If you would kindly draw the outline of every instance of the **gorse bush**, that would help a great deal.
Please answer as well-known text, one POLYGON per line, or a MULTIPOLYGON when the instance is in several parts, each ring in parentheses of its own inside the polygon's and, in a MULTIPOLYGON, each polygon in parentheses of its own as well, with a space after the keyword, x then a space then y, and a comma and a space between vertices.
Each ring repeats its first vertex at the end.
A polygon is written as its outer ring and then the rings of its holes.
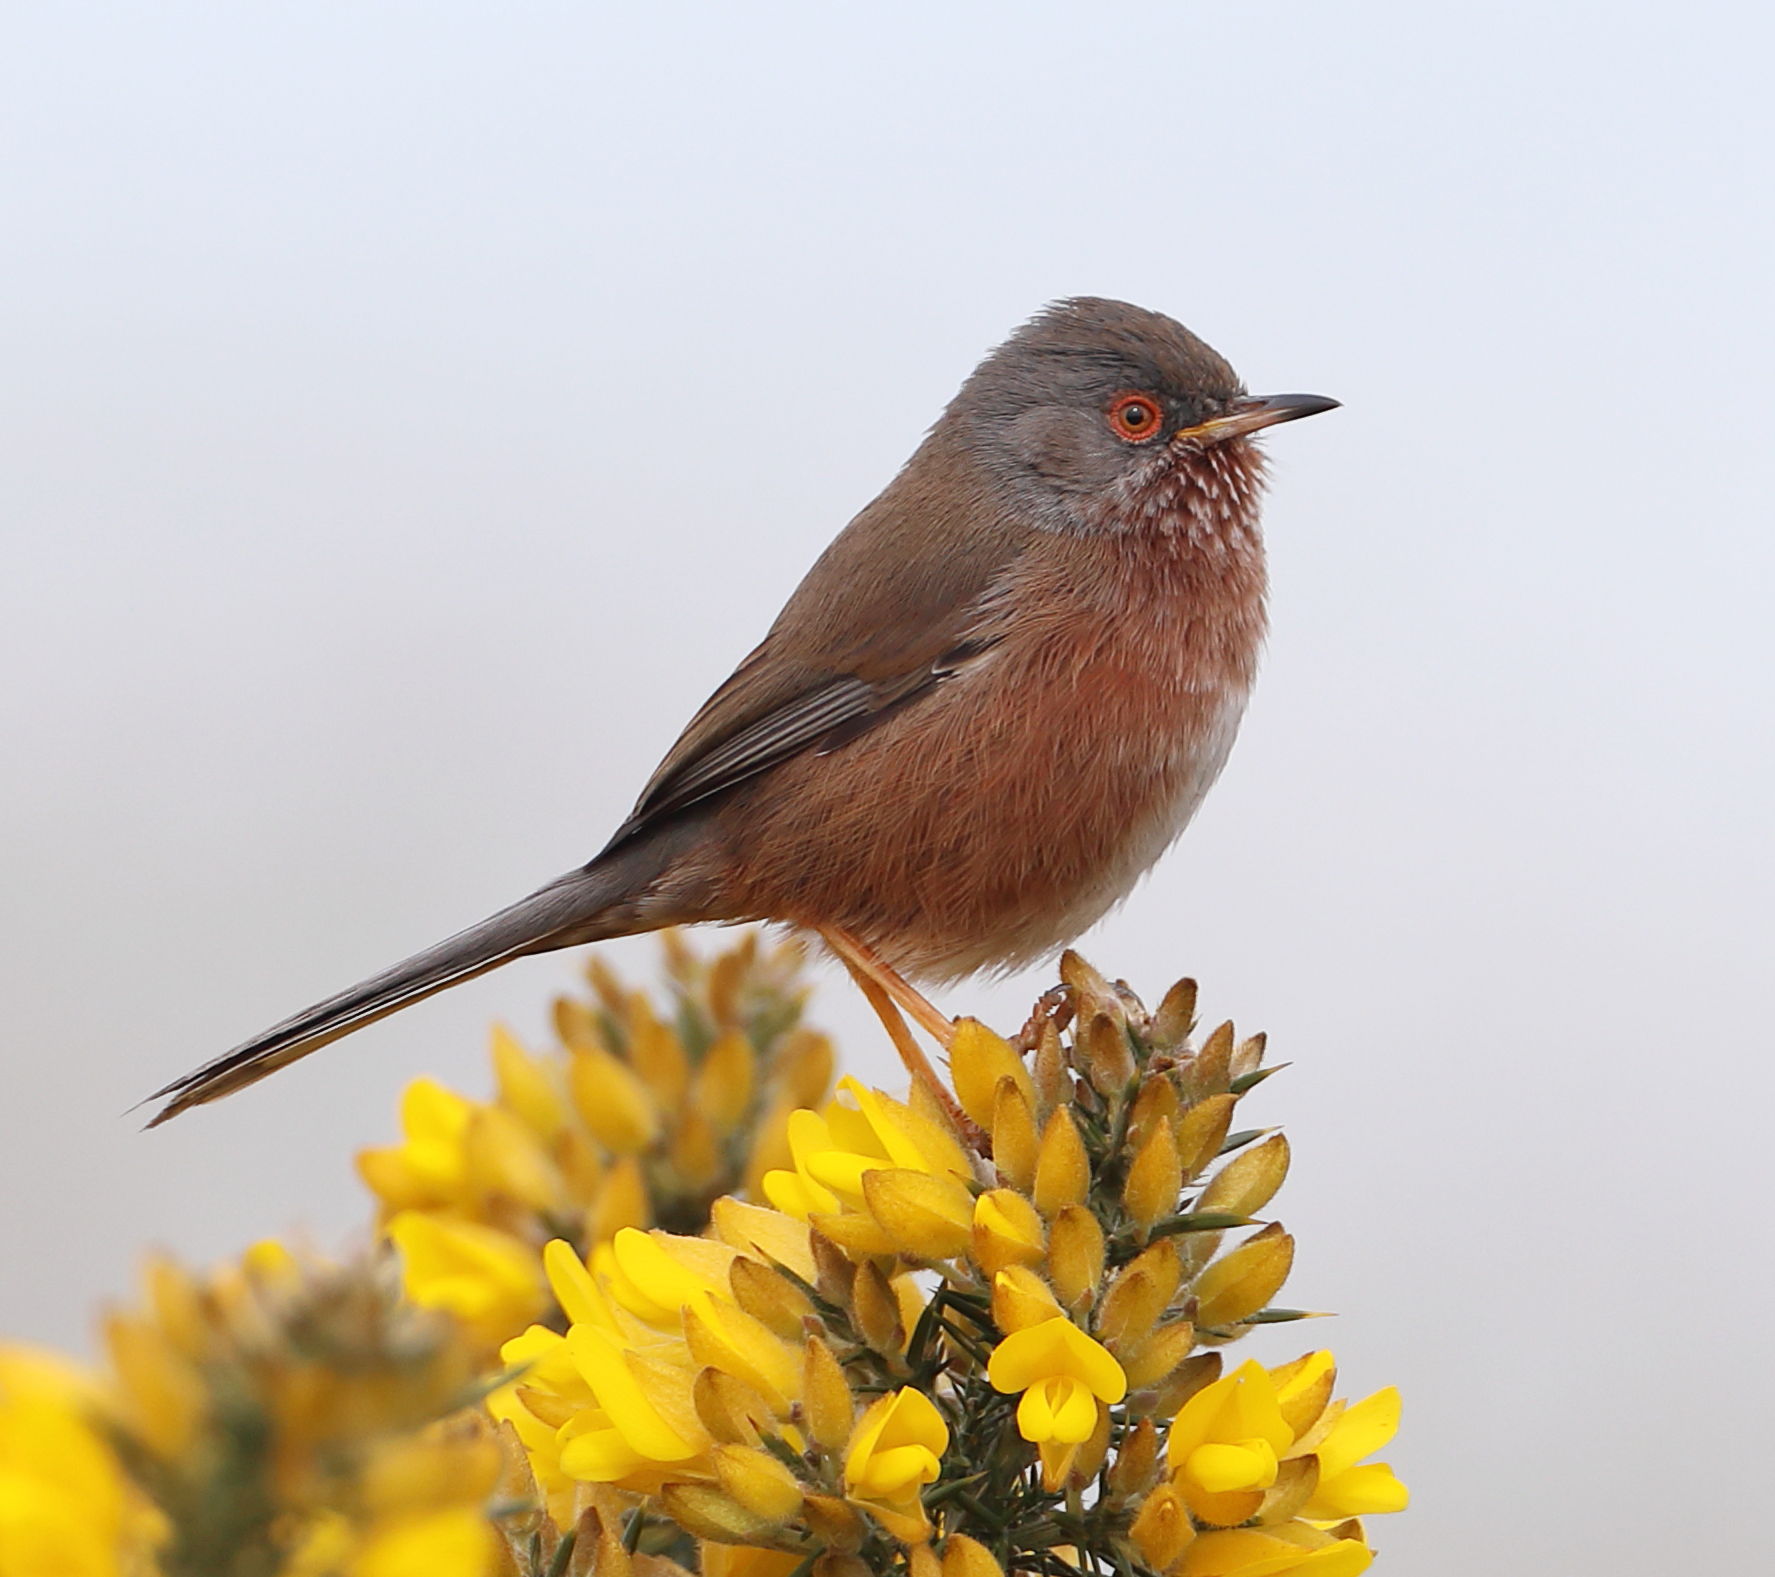
POLYGON ((1257 1327, 1306 1317, 1278 1304, 1294 1240, 1265 1214, 1290 1168, 1282 1134, 1237 1126, 1241 1101, 1267 1076, 1262 1037, 1196 1033, 1194 984, 1180 982, 1152 1010, 1074 955, 1015 1038, 962 1019, 950 1047, 950 1091, 915 1084, 904 1100, 833 1075, 831 1046, 802 1024, 801 952, 748 939, 706 961, 669 938, 664 1005, 591 965, 592 995, 557 1003, 558 1048, 537 1056, 496 1030, 493 1097, 479 1102, 421 1078, 403 1096, 400 1142, 359 1156, 385 1248, 333 1265, 265 1243, 208 1277, 150 1264, 142 1306, 105 1322, 105 1363, 93 1374, 47 1355, 0 1348, 0 1572, 6 1577, 567 1577, 830 1577, 1112 1573, 1125 1577, 1348 1577, 1373 1561, 1363 1518, 1404 1508, 1405 1488, 1376 1454, 1398 1427, 1396 1392, 1342 1401, 1332 1354, 1317 1350, 1272 1367, 1223 1352, 1257 1327))

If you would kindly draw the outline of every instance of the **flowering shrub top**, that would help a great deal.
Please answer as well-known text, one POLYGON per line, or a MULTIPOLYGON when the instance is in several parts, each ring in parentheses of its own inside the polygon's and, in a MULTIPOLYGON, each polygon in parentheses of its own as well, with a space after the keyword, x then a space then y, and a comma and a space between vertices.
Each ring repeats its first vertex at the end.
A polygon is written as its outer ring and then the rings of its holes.
POLYGON ((916 1086, 904 1100, 846 1079, 829 1099, 830 1048, 799 1023, 798 952, 746 942, 706 963, 669 944, 670 1013, 593 968, 594 998, 557 1005, 558 1050, 538 1056, 495 1034, 496 1094, 480 1103, 420 1079, 402 1100, 402 1141, 359 1157, 395 1258, 321 1266, 266 1244, 207 1279, 151 1265, 145 1307, 107 1323, 108 1371, 90 1376, 43 1356, 0 1348, 0 1572, 95 1577, 769 1577, 965 1577, 1117 1571, 1128 1577, 1349 1577, 1373 1561, 1362 1518, 1404 1508, 1406 1490, 1377 1455, 1398 1428, 1396 1392, 1342 1401, 1330 1353, 1230 1365, 1221 1351, 1258 1327, 1307 1317, 1275 1303, 1293 1264, 1293 1239, 1264 1214, 1288 1174, 1289 1148, 1280 1133, 1234 1127, 1241 1101, 1267 1076, 1262 1036, 1240 1040, 1229 1025, 1194 1039, 1194 985, 1180 982, 1152 1011, 1074 956, 1015 1039, 963 1019, 950 1046, 953 1097, 916 1086))

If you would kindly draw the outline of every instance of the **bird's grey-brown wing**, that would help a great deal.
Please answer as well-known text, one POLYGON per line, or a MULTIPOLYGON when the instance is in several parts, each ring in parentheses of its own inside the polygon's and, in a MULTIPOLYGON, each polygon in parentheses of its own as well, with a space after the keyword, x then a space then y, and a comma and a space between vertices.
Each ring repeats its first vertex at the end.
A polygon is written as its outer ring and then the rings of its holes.
POLYGON ((832 543, 792 595, 769 634, 696 714, 650 780, 629 817, 611 840, 611 849, 805 751, 836 748, 927 693, 991 642, 979 615, 1001 573, 1019 554, 1031 533, 1021 522, 986 507, 970 487, 945 485, 946 456, 926 450, 925 464, 908 469, 832 543), (956 499, 970 518, 957 519, 956 499))
POLYGON ((854 674, 809 674, 804 687, 759 712, 742 689, 719 691, 700 713, 681 741, 653 777, 633 811, 611 840, 611 848, 654 826, 676 812, 708 800, 809 749, 828 748, 853 737, 941 681, 968 652, 967 644, 959 640, 955 647, 907 673, 872 682, 854 674))

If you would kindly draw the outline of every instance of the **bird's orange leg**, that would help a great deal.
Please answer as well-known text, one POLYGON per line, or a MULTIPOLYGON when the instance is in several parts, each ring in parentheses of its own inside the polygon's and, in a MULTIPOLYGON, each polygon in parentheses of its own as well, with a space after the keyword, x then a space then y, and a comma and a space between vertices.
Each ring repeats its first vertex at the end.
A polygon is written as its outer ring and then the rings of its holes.
POLYGON ((884 1026, 896 1050, 914 1082, 922 1084, 947 1115, 957 1134, 971 1141, 978 1132, 943 1082, 906 1024, 889 981, 896 983, 925 1009, 919 1021, 947 1047, 953 1035, 953 1025, 896 973, 850 934, 836 928, 821 928, 820 934, 832 952, 842 962, 884 1026), (931 1028, 933 1024, 941 1024, 941 1032, 931 1028))
POLYGON ((865 975, 873 981, 946 1051, 954 1036, 954 1024, 900 974, 876 955, 866 944, 849 932, 839 927, 820 927, 820 933, 830 949, 847 965, 853 975, 865 975))

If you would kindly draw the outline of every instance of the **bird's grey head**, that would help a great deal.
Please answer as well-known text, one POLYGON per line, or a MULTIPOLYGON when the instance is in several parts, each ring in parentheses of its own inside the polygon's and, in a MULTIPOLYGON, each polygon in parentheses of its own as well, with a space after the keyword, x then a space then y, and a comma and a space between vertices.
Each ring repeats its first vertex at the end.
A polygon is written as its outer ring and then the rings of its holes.
POLYGON ((1337 402, 1310 395, 1252 399, 1227 361, 1183 325, 1164 315, 1108 298, 1080 297, 1056 303, 1031 320, 988 356, 963 386, 945 414, 989 474, 1037 521, 1054 529, 1100 531, 1184 524, 1192 490, 1208 489, 1242 511, 1255 510, 1262 460, 1250 438, 1259 428, 1333 407, 1337 402))

